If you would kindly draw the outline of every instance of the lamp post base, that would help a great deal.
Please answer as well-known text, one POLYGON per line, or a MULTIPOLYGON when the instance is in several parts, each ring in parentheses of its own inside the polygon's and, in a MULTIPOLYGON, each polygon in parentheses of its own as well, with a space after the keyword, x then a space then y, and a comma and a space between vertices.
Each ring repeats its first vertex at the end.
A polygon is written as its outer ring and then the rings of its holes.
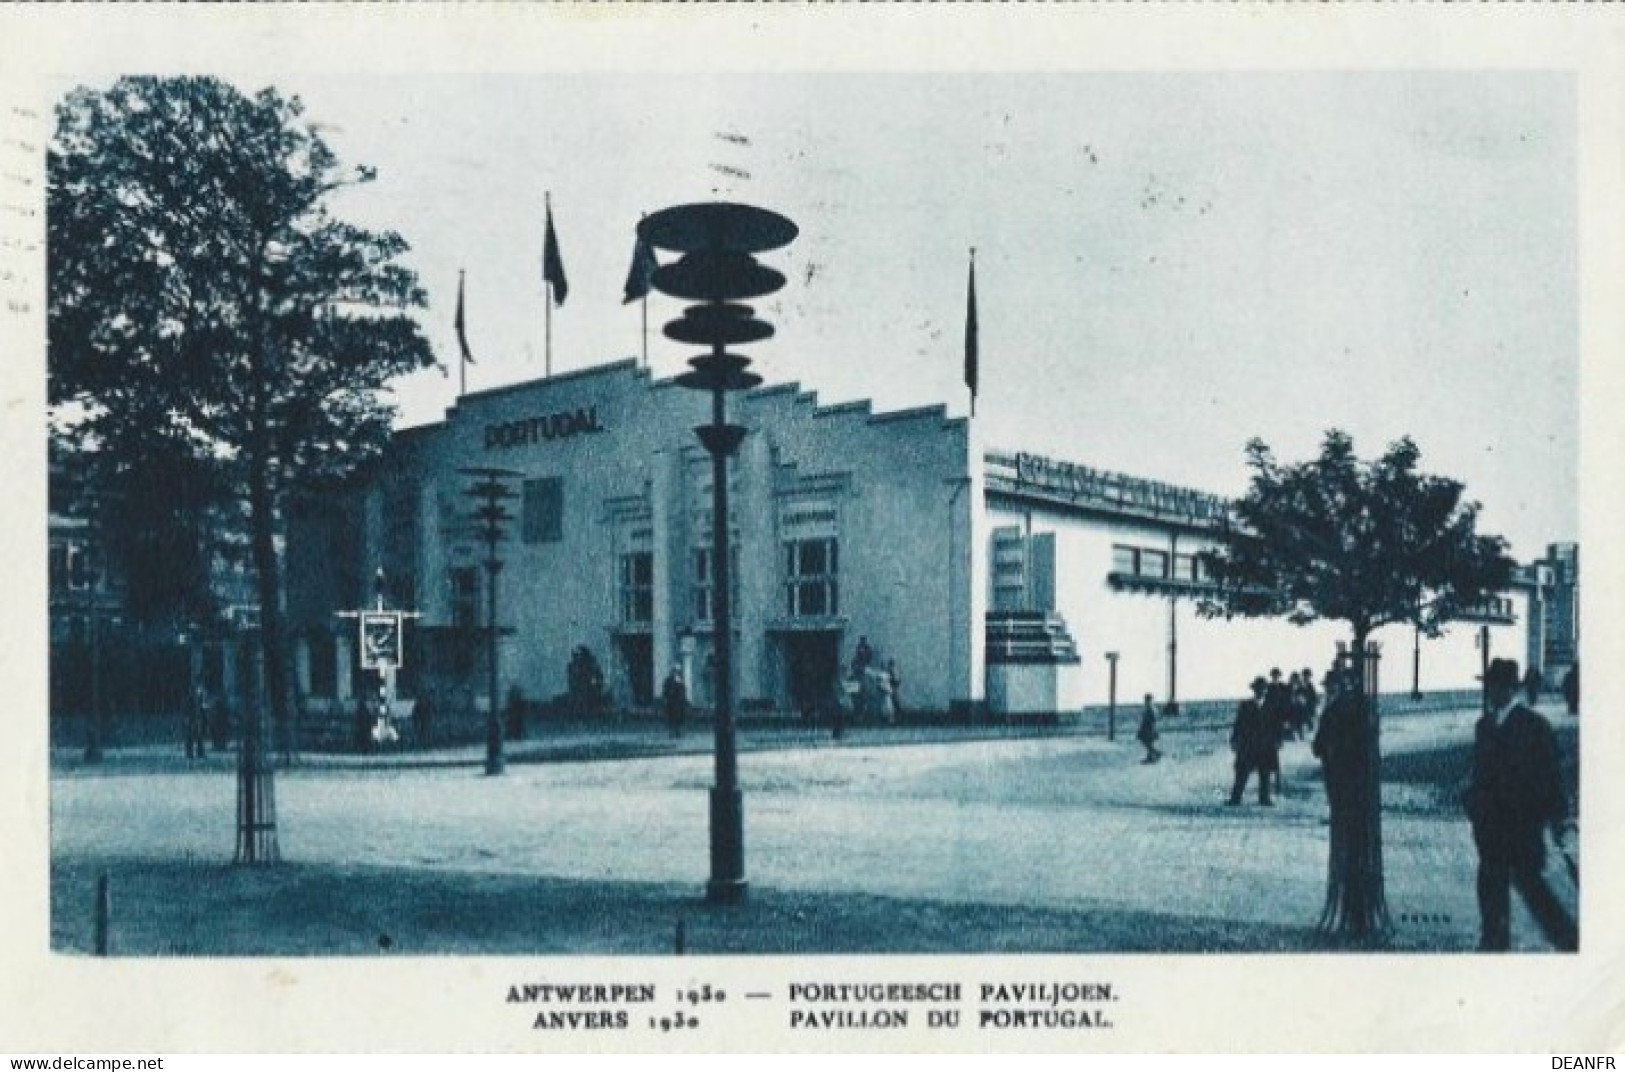
POLYGON ((743 809, 742 790, 736 789, 711 788, 710 794, 711 877, 707 885, 706 899, 713 903, 737 903, 745 898, 748 884, 744 876, 743 809))

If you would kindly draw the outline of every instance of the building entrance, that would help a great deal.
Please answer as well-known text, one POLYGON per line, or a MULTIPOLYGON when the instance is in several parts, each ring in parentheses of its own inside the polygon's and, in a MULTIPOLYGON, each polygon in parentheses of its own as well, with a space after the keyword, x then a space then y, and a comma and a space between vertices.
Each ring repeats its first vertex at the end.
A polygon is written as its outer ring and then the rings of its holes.
POLYGON ((785 633, 781 635, 789 697, 793 710, 806 720, 816 721, 840 702, 838 694, 840 673, 840 632, 835 630, 785 633))
POLYGON ((632 705, 639 708, 652 706, 654 693, 653 638, 645 634, 625 634, 617 637, 617 646, 632 705))

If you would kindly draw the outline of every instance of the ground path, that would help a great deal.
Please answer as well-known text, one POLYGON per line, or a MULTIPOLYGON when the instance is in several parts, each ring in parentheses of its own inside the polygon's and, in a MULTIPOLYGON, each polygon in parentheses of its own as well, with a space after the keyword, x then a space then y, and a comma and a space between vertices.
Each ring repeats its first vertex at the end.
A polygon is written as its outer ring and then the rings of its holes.
MULTIPOLYGON (((1224 807, 1230 760, 1220 732, 1167 733, 1168 757, 1144 766, 1132 741, 1066 734, 973 741, 918 740, 871 745, 860 732, 838 746, 745 752, 740 761, 746 812, 747 873, 754 889, 795 894, 864 895, 962 905, 1017 905, 1033 909, 1137 912, 1300 928, 1318 918, 1325 887, 1327 808, 1306 743, 1289 742, 1283 753, 1286 788, 1275 807, 1224 807)), ((702 885, 705 877, 710 756, 694 753, 606 762, 513 763, 503 778, 485 778, 474 764, 415 767, 384 761, 306 766, 278 773, 277 790, 283 854, 302 865, 403 868, 459 875, 527 875, 567 881, 702 885)), ((1431 948, 1470 948, 1476 933, 1472 847, 1467 825, 1451 801, 1464 769, 1474 711, 1387 719, 1383 747, 1399 775, 1385 784, 1384 842, 1389 905, 1410 943, 1431 948)), ((52 846, 60 861, 228 860, 235 781, 224 759, 202 768, 175 761, 59 771, 52 784, 52 846)))

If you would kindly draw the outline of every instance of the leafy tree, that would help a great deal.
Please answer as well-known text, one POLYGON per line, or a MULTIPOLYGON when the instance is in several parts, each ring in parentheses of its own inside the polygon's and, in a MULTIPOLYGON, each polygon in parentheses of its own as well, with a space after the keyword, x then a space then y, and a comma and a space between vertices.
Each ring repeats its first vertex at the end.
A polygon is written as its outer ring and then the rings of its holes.
POLYGON ((1381 940, 1390 930, 1382 876, 1379 728, 1365 665, 1368 639, 1382 626, 1407 623, 1434 637, 1445 623, 1477 610, 1510 583, 1514 565, 1501 538, 1477 534, 1478 503, 1463 502, 1461 482, 1419 472, 1420 450, 1406 437, 1373 462, 1358 460, 1350 436, 1334 429, 1326 434, 1318 458, 1294 465, 1280 464, 1266 445, 1256 439, 1246 447, 1251 485, 1222 529, 1218 546, 1206 559, 1219 593, 1202 609, 1209 614, 1286 617, 1300 625, 1324 618, 1349 624, 1356 682, 1351 719, 1353 746, 1344 756, 1349 768, 1340 782, 1341 800, 1334 800, 1324 928, 1355 940, 1381 940))
POLYGON ((132 77, 103 90, 77 88, 60 103, 48 156, 49 396, 63 425, 117 456, 160 464, 203 463, 246 501, 259 602, 267 697, 279 723, 289 711, 289 663, 283 624, 278 529, 289 495, 301 487, 342 478, 382 448, 393 412, 378 393, 392 377, 433 364, 432 352, 409 311, 426 303, 414 274, 397 262, 409 247, 398 234, 363 229, 331 216, 326 204, 336 190, 374 178, 369 168, 344 169, 295 98, 268 88, 249 96, 219 79, 132 77))

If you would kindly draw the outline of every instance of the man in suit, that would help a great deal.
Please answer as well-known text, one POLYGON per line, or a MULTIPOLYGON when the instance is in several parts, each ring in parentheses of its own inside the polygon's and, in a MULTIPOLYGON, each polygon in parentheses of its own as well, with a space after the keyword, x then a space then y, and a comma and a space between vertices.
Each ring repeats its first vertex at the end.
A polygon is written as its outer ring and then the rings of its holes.
POLYGON ((1239 703, 1229 742, 1234 754, 1235 779, 1227 805, 1239 806, 1249 777, 1255 770, 1259 776, 1259 804, 1271 807, 1271 773, 1276 766, 1276 756, 1279 745, 1277 733, 1267 722, 1264 705, 1267 682, 1261 676, 1252 682, 1252 697, 1239 703))
POLYGON ((669 733, 674 737, 682 736, 689 705, 686 686, 680 665, 673 665, 664 682, 662 692, 662 701, 669 733))
POLYGON ((1577 923, 1544 880, 1546 828, 1562 840, 1568 805, 1560 778, 1555 738, 1548 721, 1519 701, 1520 674, 1516 660, 1494 659, 1483 677, 1487 709, 1475 728, 1472 777, 1465 802, 1479 856, 1477 891, 1481 921, 1481 951, 1504 951, 1510 948, 1510 889, 1515 886, 1549 942, 1560 951, 1577 950, 1577 923))
POLYGON ((1283 680, 1280 668, 1272 668, 1269 681, 1262 700, 1264 722, 1273 736, 1273 743, 1266 758, 1268 766, 1263 773, 1277 792, 1281 791, 1281 777, 1279 765, 1279 753, 1291 716, 1291 703, 1288 685, 1283 680))

